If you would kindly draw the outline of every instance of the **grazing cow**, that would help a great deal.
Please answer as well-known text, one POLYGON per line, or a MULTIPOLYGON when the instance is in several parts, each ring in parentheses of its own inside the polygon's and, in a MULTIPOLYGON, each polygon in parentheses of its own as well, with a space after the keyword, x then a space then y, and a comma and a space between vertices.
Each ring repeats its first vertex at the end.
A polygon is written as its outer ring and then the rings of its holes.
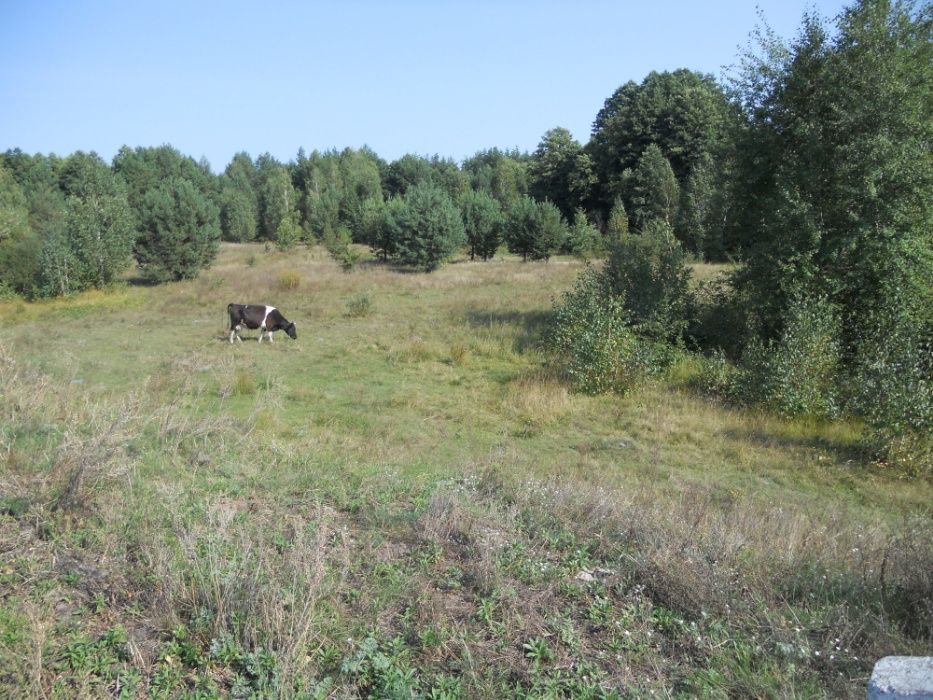
POLYGON ((230 319, 230 332, 229 339, 232 344, 235 338, 243 342, 239 335, 239 330, 244 326, 251 329, 260 329, 259 342, 261 342, 264 335, 268 334, 268 340, 272 342, 272 332, 280 330, 284 330, 291 339, 297 339, 296 326, 295 322, 290 322, 274 307, 266 305, 247 305, 230 303, 227 308, 230 319))

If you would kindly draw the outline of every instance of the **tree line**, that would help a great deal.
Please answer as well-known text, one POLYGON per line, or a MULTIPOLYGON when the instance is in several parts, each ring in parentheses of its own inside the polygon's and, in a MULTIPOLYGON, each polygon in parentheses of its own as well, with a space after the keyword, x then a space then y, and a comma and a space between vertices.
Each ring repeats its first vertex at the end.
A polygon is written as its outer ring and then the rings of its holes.
POLYGON ((220 175, 170 146, 122 148, 109 165, 94 153, 77 152, 66 157, 26 154, 15 148, 0 155, 0 285, 6 292, 31 297, 64 294, 109 284, 134 257, 143 274, 156 282, 191 277, 211 262, 219 241, 268 241, 286 248, 298 242, 321 242, 346 259, 349 242, 369 245, 381 258, 430 270, 465 244, 472 258, 491 259, 502 244, 528 260, 546 259, 554 253, 594 254, 605 250, 606 241, 629 227, 638 229, 651 217, 662 215, 691 252, 715 260, 736 252, 720 223, 725 208, 716 177, 739 122, 739 114, 715 79, 687 70, 650 74, 639 84, 630 81, 610 96, 595 120, 591 139, 584 147, 563 128, 548 130, 533 153, 488 149, 459 164, 447 158, 407 155, 388 163, 368 148, 303 152, 286 164, 269 155, 236 154, 220 175))

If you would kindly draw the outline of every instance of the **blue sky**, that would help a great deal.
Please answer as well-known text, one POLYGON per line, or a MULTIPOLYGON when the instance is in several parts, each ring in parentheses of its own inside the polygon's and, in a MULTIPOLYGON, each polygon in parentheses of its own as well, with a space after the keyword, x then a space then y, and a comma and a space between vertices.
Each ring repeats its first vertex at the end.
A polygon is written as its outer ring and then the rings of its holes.
POLYGON ((721 76, 758 22, 757 5, 775 32, 792 38, 805 11, 813 9, 831 18, 845 6, 841 0, 718 0, 665 2, 515 1, 293 2, 210 2, 166 0, 158 2, 56 2, 37 0, 0 0, 0 151, 18 146, 27 152, 67 154, 77 150, 94 150, 109 161, 121 145, 152 146, 169 143, 188 156, 206 157, 217 172, 241 149, 255 156, 266 151, 286 162, 302 147, 309 151, 367 145, 388 161, 409 153, 462 159, 489 147, 532 151, 548 129, 562 125, 585 144, 593 119, 607 97, 626 80, 641 81, 647 73, 684 67, 721 76))

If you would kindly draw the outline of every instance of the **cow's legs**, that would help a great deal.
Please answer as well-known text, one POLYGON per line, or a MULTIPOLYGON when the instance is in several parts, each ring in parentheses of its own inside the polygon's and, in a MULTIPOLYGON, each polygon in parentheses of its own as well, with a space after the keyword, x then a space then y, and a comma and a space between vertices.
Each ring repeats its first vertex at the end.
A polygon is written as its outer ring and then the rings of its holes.
POLYGON ((264 326, 260 326, 259 341, 259 343, 261 343, 264 335, 266 332, 266 330, 264 326))
POLYGON ((231 345, 234 341, 234 339, 238 340, 242 343, 242 339, 239 336, 240 325, 235 325, 237 326, 231 327, 229 338, 231 345))

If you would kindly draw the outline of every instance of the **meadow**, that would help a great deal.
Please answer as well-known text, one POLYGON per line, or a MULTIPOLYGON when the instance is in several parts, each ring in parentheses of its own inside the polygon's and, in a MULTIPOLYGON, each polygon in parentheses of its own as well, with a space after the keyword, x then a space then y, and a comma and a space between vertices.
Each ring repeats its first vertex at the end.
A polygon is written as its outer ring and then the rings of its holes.
MULTIPOLYGON (((258 245, 225 243, 216 262, 196 280, 156 286, 132 285, 40 303, 0 301, 0 697, 69 697, 863 697, 873 662, 888 654, 930 654, 933 643, 933 490, 928 479, 906 480, 865 457, 858 423, 791 420, 722 404, 697 388, 702 360, 687 354, 664 374, 624 396, 573 394, 549 365, 543 344, 553 299, 569 286, 584 264, 566 257, 530 264, 508 256, 484 263, 458 259, 431 274, 404 272, 368 260, 346 274, 318 246, 284 253, 258 245), (298 338, 228 343, 225 308, 229 302, 274 304, 297 325, 298 338)), ((697 264, 694 279, 713 276, 722 268, 697 264)))

